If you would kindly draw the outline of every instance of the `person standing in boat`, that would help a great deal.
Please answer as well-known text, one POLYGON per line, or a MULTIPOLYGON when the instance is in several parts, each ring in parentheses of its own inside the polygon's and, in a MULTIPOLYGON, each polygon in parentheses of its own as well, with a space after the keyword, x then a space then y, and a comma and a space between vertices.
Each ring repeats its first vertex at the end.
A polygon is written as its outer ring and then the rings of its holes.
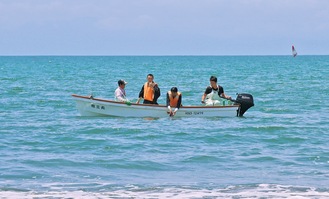
POLYGON ((125 84, 126 86, 127 82, 121 79, 121 80, 118 81, 118 88, 116 89, 114 95, 115 93, 115 100, 121 102, 129 102, 128 98, 127 100, 125 89, 125 84))
POLYGON ((160 90, 157 83, 153 82, 154 78, 153 74, 148 74, 147 77, 147 82, 143 85, 139 94, 139 98, 136 103, 139 104, 140 101, 143 97, 143 104, 154 104, 158 105, 157 100, 160 96, 161 95, 160 90))
POLYGON ((226 95, 225 95, 223 87, 217 84, 217 77, 213 76, 211 76, 210 79, 210 86, 207 87, 202 97, 201 102, 207 106, 221 105, 220 104, 220 99, 223 98, 227 99, 231 99, 231 97, 226 95))
POLYGON ((178 91, 177 87, 172 87, 170 91, 167 92, 167 100, 168 114, 172 117, 173 117, 181 106, 182 98, 182 94, 179 92, 178 91), (175 110, 172 110, 173 109, 175 110))

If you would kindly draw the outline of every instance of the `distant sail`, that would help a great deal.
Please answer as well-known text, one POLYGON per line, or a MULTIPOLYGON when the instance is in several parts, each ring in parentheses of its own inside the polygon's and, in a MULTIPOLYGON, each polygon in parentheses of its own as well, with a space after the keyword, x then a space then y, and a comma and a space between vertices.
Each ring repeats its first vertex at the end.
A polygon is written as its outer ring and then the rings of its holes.
POLYGON ((296 57, 297 55, 297 51, 295 49, 294 45, 292 45, 292 53, 293 57, 296 57))

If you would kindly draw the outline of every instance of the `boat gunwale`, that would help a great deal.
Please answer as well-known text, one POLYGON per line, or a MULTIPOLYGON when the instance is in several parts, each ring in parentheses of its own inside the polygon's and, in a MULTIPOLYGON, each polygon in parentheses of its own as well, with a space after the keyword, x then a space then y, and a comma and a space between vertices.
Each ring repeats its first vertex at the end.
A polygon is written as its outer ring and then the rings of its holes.
MULTIPOLYGON (((180 108, 186 109, 184 108, 191 109, 198 108, 207 109, 211 109, 231 108, 236 107, 237 109, 240 105, 238 103, 237 105, 221 106, 187 106, 183 106, 180 108)), ((112 100, 103 99, 97 98, 92 98, 89 96, 83 96, 75 94, 72 94, 72 97, 76 98, 80 98, 89 100, 93 100, 103 102, 118 104, 127 104, 124 102, 119 102, 112 100)), ((143 104, 131 103, 130 105, 138 106, 151 107, 157 107, 162 108, 167 107, 166 105, 162 105, 148 104, 143 104)))

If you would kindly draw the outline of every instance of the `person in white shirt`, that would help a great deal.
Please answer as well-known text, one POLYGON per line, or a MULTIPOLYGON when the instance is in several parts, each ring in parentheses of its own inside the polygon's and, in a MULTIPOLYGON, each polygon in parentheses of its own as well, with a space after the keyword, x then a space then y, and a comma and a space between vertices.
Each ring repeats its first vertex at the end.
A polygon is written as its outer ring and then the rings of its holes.
POLYGON ((203 95, 202 96, 201 103, 205 104, 206 106, 210 106, 221 105, 221 98, 228 99, 226 100, 231 100, 232 98, 224 93, 224 91, 223 87, 217 84, 217 77, 213 76, 211 76, 210 79, 210 84, 206 89, 203 95))
POLYGON ((121 80, 118 81, 118 88, 116 89, 114 95, 115 93, 115 100, 121 102, 129 102, 128 98, 127 100, 125 89, 125 84, 126 86, 127 82, 121 79, 121 80))

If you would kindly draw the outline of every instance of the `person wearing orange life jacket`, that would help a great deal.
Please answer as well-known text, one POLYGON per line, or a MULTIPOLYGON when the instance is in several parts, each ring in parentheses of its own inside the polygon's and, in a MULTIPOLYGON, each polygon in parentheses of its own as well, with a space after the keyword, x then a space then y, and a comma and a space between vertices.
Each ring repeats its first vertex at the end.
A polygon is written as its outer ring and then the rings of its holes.
POLYGON ((179 92, 178 91, 177 87, 172 87, 170 91, 167 92, 167 100, 168 114, 172 117, 173 117, 181 106, 182 98, 182 94, 179 92), (171 109, 174 108, 174 110, 171 109))
POLYGON ((160 90, 157 83, 153 82, 154 78, 153 74, 148 74, 147 77, 147 82, 144 83, 139 94, 139 98, 136 103, 139 104, 140 101, 143 97, 143 104, 154 104, 158 105, 157 100, 160 96, 161 95, 160 90))

